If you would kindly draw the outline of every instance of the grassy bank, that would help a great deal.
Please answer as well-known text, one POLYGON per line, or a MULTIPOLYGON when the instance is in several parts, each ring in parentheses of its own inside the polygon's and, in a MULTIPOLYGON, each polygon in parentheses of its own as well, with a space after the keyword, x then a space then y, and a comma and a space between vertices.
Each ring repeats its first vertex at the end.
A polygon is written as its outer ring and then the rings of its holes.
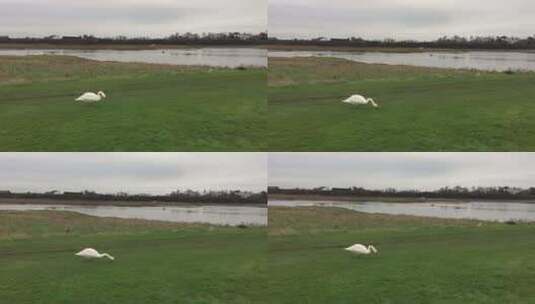
POLYGON ((529 151, 535 149, 535 88, 532 84, 535 80, 535 73, 516 73, 512 74, 357 63, 340 59, 318 58, 270 58, 268 83, 269 87, 268 141, 270 151, 529 151), (381 106, 380 110, 369 107, 357 107, 341 103, 343 99, 353 94, 360 94, 373 97, 381 106))
POLYGON ((73 57, 53 56, 30 56, 26 57, 0 57, 0 151, 218 151, 255 151, 265 149, 265 137, 266 95, 265 88, 266 71, 262 69, 214 69, 203 67, 181 67, 161 65, 97 62, 73 57), (81 104, 73 100, 84 91, 105 91, 109 98, 98 104, 81 104))
POLYGON ((532 274, 535 269, 535 240, 532 236, 535 231, 535 225, 523 224, 515 225, 459 220, 431 219, 407 216, 394 216, 363 214, 335 208, 270 208, 269 222, 269 281, 272 298, 278 299, 278 303, 355 303, 357 298, 359 303, 530 303, 535 295, 532 287, 535 281, 532 274), (376 256, 355 256, 342 249, 354 243, 374 243, 380 253, 376 256))
POLYGON ((64 212, 0 212, 0 302, 9 303, 100 303, 266 303, 260 295, 265 285, 265 228, 242 229, 201 225, 181 224, 136 220, 105 219, 64 212), (72 254, 87 246, 115 255, 116 260, 112 262, 105 260, 90 261, 82 260, 72 254))

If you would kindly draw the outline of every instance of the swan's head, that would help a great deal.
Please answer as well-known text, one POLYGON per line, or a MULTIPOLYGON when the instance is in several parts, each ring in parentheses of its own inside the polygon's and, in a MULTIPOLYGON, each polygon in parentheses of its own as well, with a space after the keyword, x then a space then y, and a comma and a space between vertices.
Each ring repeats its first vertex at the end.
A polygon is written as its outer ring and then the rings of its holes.
POLYGON ((102 98, 106 98, 106 94, 104 92, 100 91, 96 94, 98 95, 102 97, 102 98))
POLYGON ((378 253, 378 251, 373 245, 369 245, 369 247, 370 251, 376 254, 378 253))
POLYGON ((373 107, 377 108, 379 107, 377 103, 371 98, 369 98, 368 101, 373 107))

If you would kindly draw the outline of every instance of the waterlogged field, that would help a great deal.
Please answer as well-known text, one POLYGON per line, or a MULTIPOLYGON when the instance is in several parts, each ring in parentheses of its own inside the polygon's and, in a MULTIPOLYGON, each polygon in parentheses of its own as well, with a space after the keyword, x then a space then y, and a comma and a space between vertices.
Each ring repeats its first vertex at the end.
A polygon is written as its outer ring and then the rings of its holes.
POLYGON ((274 303, 466 303, 531 303, 534 297, 535 272, 535 224, 510 225, 497 223, 461 220, 452 220, 404 216, 397 216, 364 214, 337 208, 296 208, 270 207, 269 222, 269 250, 268 267, 269 289, 274 303), (380 252, 375 256, 356 256, 342 249, 355 243, 374 244, 380 252))
POLYGON ((0 303, 142 303, 268 303, 262 294, 266 284, 266 239, 265 228, 237 228, 134 220, 106 219, 65 212, 40 211, 36 212, 0 212, 0 303), (102 252, 108 252, 116 258, 113 262, 106 260, 83 260, 73 254, 86 247, 92 247, 102 252))
POLYGON ((269 58, 269 85, 268 140, 270 151, 527 151, 535 148, 535 73, 503 73, 374 64, 366 64, 331 58, 269 58), (341 101, 354 93, 372 97, 380 104, 381 108, 357 107, 341 103, 341 101))
POLYGON ((68 56, 40 56, 12 57, 0 57, 0 150, 5 151, 210 151, 257 151, 265 148, 266 86, 266 70, 261 68, 230 69, 201 67, 187 67, 130 63, 97 62, 68 56), (104 102, 93 104, 81 104, 73 100, 83 92, 103 90, 109 96, 104 102))

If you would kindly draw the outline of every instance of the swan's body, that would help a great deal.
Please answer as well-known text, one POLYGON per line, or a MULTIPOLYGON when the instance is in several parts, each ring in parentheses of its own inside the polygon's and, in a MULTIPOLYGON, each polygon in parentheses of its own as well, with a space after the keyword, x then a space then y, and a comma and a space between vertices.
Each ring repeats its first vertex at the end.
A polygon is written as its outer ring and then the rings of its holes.
POLYGON ((378 105, 373 99, 369 98, 365 98, 364 96, 360 95, 354 95, 344 100, 343 102, 346 103, 354 105, 367 105, 371 104, 371 105, 376 108, 380 107, 378 105))
POLYGON ((100 91, 98 93, 88 92, 85 93, 76 99, 76 101, 87 102, 87 103, 98 102, 105 98, 106 98, 106 96, 104 92, 100 91))
POLYGON ((376 248, 372 245, 370 245, 367 247, 361 244, 356 244, 354 245, 344 249, 346 250, 356 254, 364 255, 377 254, 378 252, 376 248))
POLYGON ((106 253, 100 253, 96 250, 91 248, 87 248, 75 254, 77 256, 82 257, 88 259, 97 259, 105 257, 113 261, 114 259, 114 257, 106 253))

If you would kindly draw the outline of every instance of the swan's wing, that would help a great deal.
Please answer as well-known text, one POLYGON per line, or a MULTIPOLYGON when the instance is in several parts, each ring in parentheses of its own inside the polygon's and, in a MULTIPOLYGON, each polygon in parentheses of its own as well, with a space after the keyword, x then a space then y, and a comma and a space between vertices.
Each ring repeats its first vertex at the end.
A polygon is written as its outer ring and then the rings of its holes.
POLYGON ((98 255, 98 252, 94 249, 91 248, 87 248, 77 253, 76 255, 98 255))
POLYGON ((80 101, 98 101, 100 98, 100 96, 96 94, 90 92, 86 93, 85 93, 75 100, 80 101))
POLYGON ((345 249, 347 250, 354 251, 358 251, 367 250, 367 249, 364 245, 360 244, 356 244, 351 246, 345 249))
POLYGON ((84 100, 88 98, 89 94, 90 93, 85 93, 83 94, 76 99, 78 101, 84 100))

